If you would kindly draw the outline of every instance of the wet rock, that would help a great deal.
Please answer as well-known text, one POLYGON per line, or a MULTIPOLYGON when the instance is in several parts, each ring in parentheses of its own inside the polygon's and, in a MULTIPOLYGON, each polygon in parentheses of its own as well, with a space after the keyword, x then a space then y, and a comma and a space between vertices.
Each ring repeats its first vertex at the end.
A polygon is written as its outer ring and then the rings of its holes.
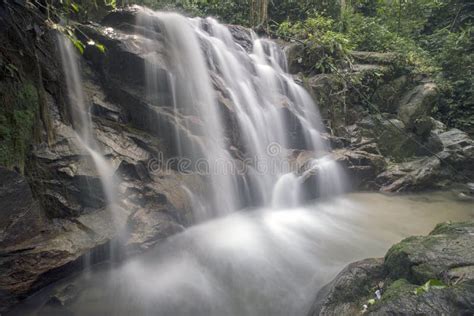
POLYGON ((288 66, 289 73, 296 74, 301 72, 305 72, 308 68, 306 68, 304 64, 303 59, 305 52, 305 45, 301 43, 296 42, 290 43, 285 45, 284 50, 286 54, 287 58, 288 66))
POLYGON ((101 24, 107 26, 121 29, 130 27, 135 25, 138 13, 144 13, 142 8, 138 6, 127 6, 129 7, 117 9, 112 11, 106 16, 102 19, 101 24))
POLYGON ((327 315, 356 315, 360 313, 362 309, 362 303, 366 303, 361 300, 361 293, 370 293, 377 288, 378 283, 385 277, 383 262, 383 258, 377 259, 367 259, 353 263, 344 268, 335 278, 332 282, 326 285, 319 291, 308 316, 327 315))
POLYGON ((377 187, 375 181, 374 181, 378 174, 384 170, 386 165, 384 157, 380 155, 361 150, 354 150, 342 149, 334 151, 334 159, 336 160, 346 173, 352 189, 356 190, 373 188, 377 187))
POLYGON ((173 210, 161 209, 150 209, 141 208, 134 213, 129 219, 128 226, 131 231, 131 233, 128 239, 126 246, 130 252, 136 252, 137 248, 142 251, 150 248, 160 241, 171 235, 173 235, 184 230, 183 226, 176 223, 174 219, 169 214, 173 210))
POLYGON ((410 237, 395 245, 388 251, 384 259, 368 259, 353 263, 348 266, 330 283, 320 290, 308 315, 357 315, 361 314, 374 315, 470 315, 474 310, 474 284, 473 280, 474 246, 474 221, 460 223, 446 223, 438 225, 428 236, 420 237, 410 237), (432 287, 425 290, 416 290, 430 280, 438 280, 437 282, 444 285, 438 288, 432 287), (373 299, 376 288, 381 291, 381 300, 368 301, 373 299), (363 305, 367 305, 368 309, 364 311, 363 305))
POLYGON ((74 220, 59 219, 45 224, 42 233, 26 241, 2 249, 0 260, 0 310, 5 310, 22 298, 38 289, 75 271, 82 267, 81 257, 92 249, 105 244, 115 235, 115 229, 109 210, 104 210, 83 215, 74 220))
POLYGON ((40 233, 44 224, 44 217, 39 204, 33 197, 31 190, 26 179, 16 172, 0 167, 0 248, 3 248, 20 243, 33 237, 40 233))
POLYGON ((442 279, 444 273, 455 267, 463 267, 474 265, 474 226, 472 222, 466 222, 462 223, 446 223, 438 225, 428 236, 420 237, 411 237, 392 247, 387 253, 385 257, 385 265, 389 271, 389 276, 394 279, 398 279, 402 278, 414 283, 420 284, 424 283, 430 279, 442 279))
POLYGON ((228 30, 229 30, 236 42, 242 46, 248 53, 252 52, 253 48, 253 42, 252 38, 251 29, 242 26, 236 25, 227 25, 228 30))
POLYGON ((66 306, 72 302, 79 295, 80 291, 80 289, 74 284, 72 283, 58 289, 55 294, 52 295, 46 303, 47 305, 58 306, 66 306))

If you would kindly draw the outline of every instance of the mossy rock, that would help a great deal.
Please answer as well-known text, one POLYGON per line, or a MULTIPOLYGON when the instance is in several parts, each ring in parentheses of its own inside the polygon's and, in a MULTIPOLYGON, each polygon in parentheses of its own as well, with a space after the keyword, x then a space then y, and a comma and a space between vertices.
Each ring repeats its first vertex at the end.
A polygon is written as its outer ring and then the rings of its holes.
POLYGON ((38 116, 38 105, 39 99, 36 87, 30 83, 20 83, 4 82, 0 84, 0 91, 2 107, 0 110, 0 165, 10 168, 16 168, 23 173, 28 148, 32 142, 34 129, 38 116))
POLYGON ((385 257, 385 265, 389 271, 389 275, 392 279, 405 278, 409 281, 416 284, 421 284, 431 279, 437 279, 442 278, 443 274, 454 267, 474 265, 474 222, 457 223, 455 224, 447 223, 439 225, 427 236, 419 237, 410 237, 393 246, 387 253, 385 257))

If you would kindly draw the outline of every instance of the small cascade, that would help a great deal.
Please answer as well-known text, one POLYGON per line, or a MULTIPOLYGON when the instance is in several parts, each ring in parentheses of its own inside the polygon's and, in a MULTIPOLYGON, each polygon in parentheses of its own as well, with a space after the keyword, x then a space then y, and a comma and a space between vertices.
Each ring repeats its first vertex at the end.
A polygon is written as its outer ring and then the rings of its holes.
POLYGON ((315 158, 311 163, 311 170, 318 178, 317 195, 329 195, 343 192, 341 174, 336 163, 329 156, 329 149, 319 134, 324 129, 317 106, 305 89, 296 83, 287 71, 286 55, 281 48, 270 40, 258 38, 253 32, 246 31, 252 48, 244 48, 234 37, 228 27, 211 18, 199 18, 189 19, 174 13, 156 12, 140 7, 137 22, 137 34, 146 38, 149 53, 146 57, 146 87, 148 101, 159 103, 157 94, 163 81, 167 81, 172 97, 172 106, 176 114, 193 117, 199 121, 199 130, 194 126, 186 126, 187 131, 193 129, 200 137, 191 142, 179 137, 180 133, 176 131, 178 154, 196 159, 204 157, 211 167, 219 161, 233 162, 236 149, 245 157, 245 174, 210 172, 210 198, 201 203, 212 209, 213 216, 230 212, 246 206, 288 206, 288 201, 293 206, 300 205, 303 201, 302 189, 304 176, 286 168, 291 149, 309 150, 314 152, 315 158), (158 57, 153 48, 157 41, 164 42, 167 53, 168 74, 163 78, 155 61, 158 57), (225 111, 231 111, 236 120, 239 138, 238 144, 231 137, 225 111), (218 94, 225 95, 230 101, 232 108, 225 110, 218 100, 218 94))
MULTIPOLYGON (((93 132, 93 126, 90 114, 90 110, 85 98, 82 85, 82 81, 79 69, 79 59, 74 47, 68 39, 62 35, 58 35, 58 41, 63 69, 65 76, 68 95, 69 107, 74 128, 78 142, 89 154, 93 161, 101 181, 102 187, 106 198, 107 206, 111 213, 111 218, 114 222, 115 226, 119 228, 119 215, 120 209, 118 202, 117 181, 114 170, 110 164, 100 152, 100 148, 95 139, 93 132)), ((111 244, 110 251, 110 257, 114 258, 114 248, 111 244)), ((90 254, 86 256, 86 260, 91 257, 90 254)), ((90 264, 86 262, 86 268, 90 264)))

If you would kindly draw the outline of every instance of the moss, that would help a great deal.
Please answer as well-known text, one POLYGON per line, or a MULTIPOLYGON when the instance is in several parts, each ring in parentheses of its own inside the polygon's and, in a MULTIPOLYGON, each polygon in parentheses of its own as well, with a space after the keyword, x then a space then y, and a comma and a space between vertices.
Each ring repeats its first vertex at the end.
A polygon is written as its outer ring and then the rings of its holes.
POLYGON ((35 86, 30 83, 4 83, 0 85, 1 101, 3 106, 0 110, 0 165, 10 168, 16 168, 23 173, 28 148, 31 144, 32 140, 34 126, 37 118, 38 106, 38 94, 35 86))
POLYGON ((401 296, 413 293, 413 291, 417 286, 410 283, 405 279, 398 279, 389 285, 383 294, 381 302, 385 302, 396 299, 401 296))
POLYGON ((389 276, 394 279, 403 278, 411 279, 411 262, 408 255, 409 251, 408 247, 409 247, 411 242, 416 240, 419 237, 409 237, 396 244, 389 249, 385 257, 385 265, 389 272, 389 276))
POLYGON ((470 221, 472 222, 459 222, 455 223, 447 222, 438 224, 433 230, 430 234, 431 235, 448 234, 453 234, 455 235, 464 232, 466 228, 470 228, 474 227, 474 222, 470 221))

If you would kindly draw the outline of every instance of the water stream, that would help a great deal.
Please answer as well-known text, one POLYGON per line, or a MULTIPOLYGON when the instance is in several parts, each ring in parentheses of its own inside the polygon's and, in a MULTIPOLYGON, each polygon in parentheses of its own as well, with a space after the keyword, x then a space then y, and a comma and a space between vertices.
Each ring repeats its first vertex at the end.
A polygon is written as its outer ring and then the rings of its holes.
MULTIPOLYGON (((321 135, 324 129, 317 107, 308 93, 288 75, 285 54, 274 42, 249 33, 253 47, 246 49, 236 41, 228 28, 213 19, 189 19, 174 13, 155 12, 142 8, 136 22, 141 31, 135 35, 147 38, 146 99, 159 106, 158 86, 166 81, 170 90, 172 107, 177 115, 196 118, 200 123, 185 128, 195 133, 194 137, 184 139, 177 128, 175 138, 177 154, 195 159, 204 158, 212 165, 218 161, 236 161, 235 147, 245 157, 246 172, 242 174, 215 172, 208 175, 209 191, 207 196, 202 196, 188 188, 184 188, 194 205, 194 214, 198 224, 170 238, 148 253, 131 259, 118 266, 96 267, 89 275, 80 275, 53 285, 37 294, 11 313, 17 315, 305 315, 317 291, 348 263, 358 259, 384 255, 390 245, 409 235, 428 233, 439 221, 466 219, 474 216, 469 204, 457 202, 442 194, 390 197, 379 194, 346 194, 345 179, 321 135), (314 155, 303 174, 285 168, 289 149, 310 150, 314 155), (217 97, 219 88, 231 101, 239 136, 239 144, 232 143, 222 106, 217 97), (72 283, 76 296, 66 308, 47 303, 50 294, 72 283), (309 202, 304 199, 303 179, 311 172, 317 172, 317 181, 312 189, 321 199, 309 202), (154 43, 160 39, 167 46, 167 72, 164 76, 159 68, 154 43), (296 142, 293 136, 295 127, 299 130, 296 142), (258 161, 266 166, 262 173, 258 161)), ((93 136, 89 110, 83 94, 77 58, 70 43, 61 37, 60 45, 75 129, 80 142, 93 158, 111 211, 117 213, 116 179, 93 136)))
MULTIPOLYGON (((64 36, 60 34, 58 37, 58 42, 63 70, 65 75, 69 106, 69 110, 71 114, 72 123, 78 142, 89 155, 93 161, 101 182, 106 201, 106 207, 110 210, 112 219, 117 229, 123 226, 120 214, 120 209, 117 190, 118 180, 111 165, 104 157, 100 151, 100 147, 96 141, 93 131, 93 125, 90 113, 90 106, 85 97, 83 90, 81 75, 79 69, 79 57, 71 42, 64 36)), ((112 242, 109 253, 113 256, 115 250, 112 242)), ((87 254, 85 264, 87 270, 90 264, 87 259, 87 254)))
POLYGON ((306 315, 318 289, 329 281, 349 262, 369 257, 382 257, 392 244, 410 235, 427 234, 437 223, 447 220, 459 221, 474 218, 472 203, 454 201, 448 193, 433 193, 420 195, 388 196, 376 193, 357 193, 337 197, 301 207, 276 210, 261 209, 255 211, 239 212, 200 224, 172 237, 149 253, 132 259, 113 269, 99 266, 88 276, 81 275, 60 282, 40 292, 10 315, 228 315, 306 315), (46 303, 52 294, 70 284, 74 285, 76 298, 66 307, 46 303))
POLYGON ((148 99, 159 104, 157 93, 161 81, 168 80, 173 94, 173 107, 176 113, 196 116, 200 121, 199 135, 203 138, 188 143, 177 135, 176 140, 180 153, 191 151, 190 156, 204 157, 214 171, 209 177, 211 194, 205 198, 208 211, 207 217, 197 219, 202 220, 229 213, 247 206, 281 206, 302 204, 302 196, 299 192, 301 184, 300 178, 285 167, 289 148, 312 150, 315 154, 312 170, 317 169, 325 185, 317 188, 319 195, 329 195, 344 192, 342 176, 337 166, 328 155, 329 148, 323 141, 320 134, 323 130, 318 108, 304 88, 297 84, 287 72, 286 57, 281 48, 272 41, 258 38, 253 32, 247 34, 252 46, 251 51, 245 49, 233 36, 228 27, 211 18, 202 18, 189 19, 174 13, 156 12, 140 7, 137 22, 139 36, 145 37, 148 51, 146 77, 148 99), (238 147, 245 159, 246 172, 242 175, 227 173, 213 167, 223 161, 232 162, 234 158, 231 152, 231 146, 238 147), (224 105, 218 104, 217 93, 225 95, 230 101, 229 109, 236 117, 239 143, 233 143, 229 134, 232 127, 226 125, 224 105), (158 41, 164 42, 167 49, 169 73, 165 76, 161 75, 160 65, 157 61, 159 57, 153 49, 158 41), (287 201, 281 198, 282 181, 290 191, 296 192, 287 201), (297 144, 290 138, 296 125, 301 131, 297 144))

